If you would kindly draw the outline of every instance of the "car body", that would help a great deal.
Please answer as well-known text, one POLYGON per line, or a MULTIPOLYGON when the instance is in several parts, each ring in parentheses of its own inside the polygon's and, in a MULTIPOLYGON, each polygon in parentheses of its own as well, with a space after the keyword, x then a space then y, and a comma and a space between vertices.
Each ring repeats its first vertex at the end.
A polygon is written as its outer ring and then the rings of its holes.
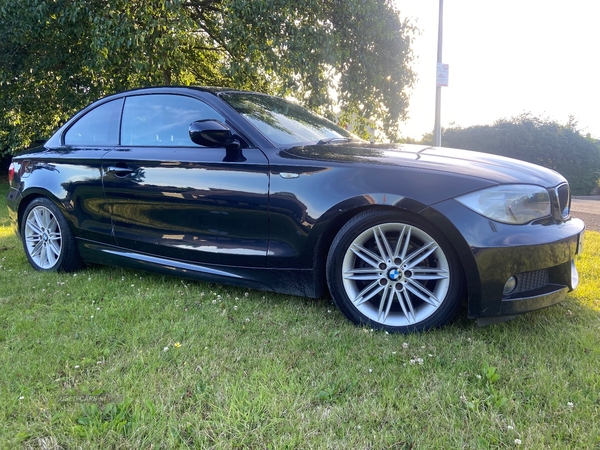
POLYGON ((31 263, 37 270, 76 270, 84 262, 125 266, 196 279, 316 298, 329 291, 337 305, 351 321, 394 332, 421 330, 442 325, 454 316, 462 297, 468 299, 468 315, 484 324, 558 303, 577 285, 578 275, 573 260, 580 249, 585 224, 569 216, 570 192, 565 178, 553 171, 520 161, 482 153, 424 146, 371 144, 285 100, 254 93, 215 88, 159 87, 122 92, 96 101, 72 117, 44 145, 13 157, 10 172, 9 213, 31 263))

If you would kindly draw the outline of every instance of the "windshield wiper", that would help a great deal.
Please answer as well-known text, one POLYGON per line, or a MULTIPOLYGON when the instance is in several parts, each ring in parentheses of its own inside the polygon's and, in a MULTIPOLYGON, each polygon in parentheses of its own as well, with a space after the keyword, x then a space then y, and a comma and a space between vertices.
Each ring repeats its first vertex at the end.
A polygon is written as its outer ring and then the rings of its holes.
POLYGON ((333 143, 348 142, 352 141, 353 139, 352 138, 338 137, 334 137, 332 138, 327 138, 319 140, 315 145, 321 145, 333 143))

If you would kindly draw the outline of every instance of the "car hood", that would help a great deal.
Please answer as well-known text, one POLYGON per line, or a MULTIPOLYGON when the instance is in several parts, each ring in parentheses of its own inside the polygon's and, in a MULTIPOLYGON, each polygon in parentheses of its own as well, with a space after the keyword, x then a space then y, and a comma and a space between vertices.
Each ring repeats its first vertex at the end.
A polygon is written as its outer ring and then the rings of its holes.
POLYGON ((490 154, 449 148, 413 145, 366 144, 346 143, 342 144, 314 145, 290 148, 283 151, 288 157, 333 163, 343 163, 394 166, 413 168, 419 170, 445 172, 478 178, 501 184, 523 183, 540 185, 549 188, 565 182, 565 178, 555 171, 537 165, 514 159, 490 154))

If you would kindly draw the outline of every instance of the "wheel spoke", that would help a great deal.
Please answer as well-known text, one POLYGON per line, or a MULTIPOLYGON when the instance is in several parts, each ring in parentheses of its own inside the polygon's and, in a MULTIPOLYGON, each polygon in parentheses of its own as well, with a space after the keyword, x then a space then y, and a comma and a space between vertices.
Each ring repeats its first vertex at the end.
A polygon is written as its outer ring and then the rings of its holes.
POLYGON ((438 298, 429 290, 419 283, 409 278, 407 285, 406 283, 405 288, 415 295, 420 298, 427 303, 433 306, 439 306, 440 302, 438 298))
POLYGON ((410 268, 413 274, 410 278, 414 280, 437 280, 448 279, 449 275, 448 271, 444 269, 432 268, 410 268))
POLYGON ((382 258, 377 255, 369 250, 360 245, 354 244, 351 247, 351 251, 368 264, 374 267, 378 267, 379 263, 383 262, 382 258))
POLYGON ((407 320, 407 322, 411 324, 416 322, 416 317, 413 305, 409 295, 406 289, 405 289, 397 293, 399 302, 401 306, 403 312, 407 320))
POLYGON ((378 281, 374 281, 365 288, 353 299, 353 303, 357 306, 361 305, 369 300, 381 291, 385 287, 380 285, 378 281))
POLYGON ((434 242, 430 242, 416 250, 409 255, 404 261, 409 269, 417 265, 425 259, 435 251, 438 247, 434 242))
POLYGON ((388 284, 385 287, 384 291, 381 296, 380 304, 378 314, 378 322, 385 323, 388 317, 395 295, 395 289, 388 284))
POLYGON ((375 280, 381 278, 380 271, 373 268, 357 268, 355 269, 349 270, 344 273, 344 279, 353 280, 375 280))
POLYGON ((32 257, 36 257, 41 255, 43 248, 43 242, 40 240, 34 244, 32 248, 30 253, 32 257))
POLYGON ((52 240, 50 241, 49 241, 47 246, 48 252, 52 252, 56 257, 55 259, 57 259, 60 254, 61 250, 59 243, 56 242, 58 241, 52 240))
POLYGON ((60 248, 57 247, 52 245, 49 245, 46 247, 47 251, 47 259, 51 264, 49 265, 55 265, 53 264, 57 261, 59 254, 60 256, 60 248))
POLYGON ((37 220, 34 213, 34 217, 31 219, 27 220, 27 226, 31 231, 33 233, 36 235, 42 235, 43 233, 40 225, 38 225, 37 220))
POLYGON ((393 261, 393 256, 391 248, 387 239, 380 226, 373 229, 373 233, 377 246, 379 250, 380 254, 385 261, 386 258, 393 261))
POLYGON ((405 255, 401 254, 403 255, 400 254, 401 250, 401 248, 404 238, 404 236, 408 227, 404 226, 403 226, 398 238, 395 248, 394 253, 394 258, 398 257, 402 257, 405 255))
MULTIPOLYGON (((404 244, 400 255, 399 255, 402 260, 404 260, 408 251, 408 249, 411 237, 411 228, 409 227, 404 227, 403 230, 402 235, 406 235, 404 238, 404 244), (406 229, 406 234, 405 232, 406 229)), ((398 243, 399 245, 402 237, 403 236, 401 236, 399 241, 398 243)))
POLYGON ((33 212, 34 218, 36 224, 39 228, 40 230, 44 227, 45 223, 44 213, 45 211, 44 209, 40 210, 39 208, 35 208, 32 212, 33 212))
POLYGON ((50 220, 47 227, 46 228, 49 232, 51 231, 54 233, 56 233, 59 229, 58 223, 55 217, 53 215, 50 220))

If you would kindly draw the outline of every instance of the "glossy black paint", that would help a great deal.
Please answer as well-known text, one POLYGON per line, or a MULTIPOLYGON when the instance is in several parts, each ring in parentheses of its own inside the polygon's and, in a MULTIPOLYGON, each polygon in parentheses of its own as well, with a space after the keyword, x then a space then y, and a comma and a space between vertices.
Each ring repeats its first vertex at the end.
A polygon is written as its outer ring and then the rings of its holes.
POLYGON ((570 263, 577 251, 577 242, 585 226, 577 219, 550 218, 525 225, 506 225, 481 217, 453 199, 460 195, 499 184, 535 184, 551 189, 566 181, 558 173, 525 163, 475 152, 419 146, 370 145, 366 143, 337 143, 287 148, 277 147, 219 97, 220 90, 188 88, 153 88, 117 94, 90 105, 59 129, 44 146, 15 157, 16 175, 7 200, 16 231, 27 203, 38 195, 50 198, 63 211, 78 241, 80 253, 86 261, 140 268, 175 275, 314 297, 324 294, 324 264, 329 247, 339 229, 353 216, 367 209, 387 209, 424 218, 448 237, 461 260, 467 287, 470 317, 488 317, 517 314, 559 302, 570 288, 570 263), (156 93, 170 93, 199 99, 219 112, 237 145, 215 143, 212 147, 185 146, 169 147, 114 145, 77 148, 65 144, 64 135, 71 125, 90 110, 116 98, 156 93), (548 268, 550 281, 545 288, 503 298, 502 289, 509 276, 548 268))

